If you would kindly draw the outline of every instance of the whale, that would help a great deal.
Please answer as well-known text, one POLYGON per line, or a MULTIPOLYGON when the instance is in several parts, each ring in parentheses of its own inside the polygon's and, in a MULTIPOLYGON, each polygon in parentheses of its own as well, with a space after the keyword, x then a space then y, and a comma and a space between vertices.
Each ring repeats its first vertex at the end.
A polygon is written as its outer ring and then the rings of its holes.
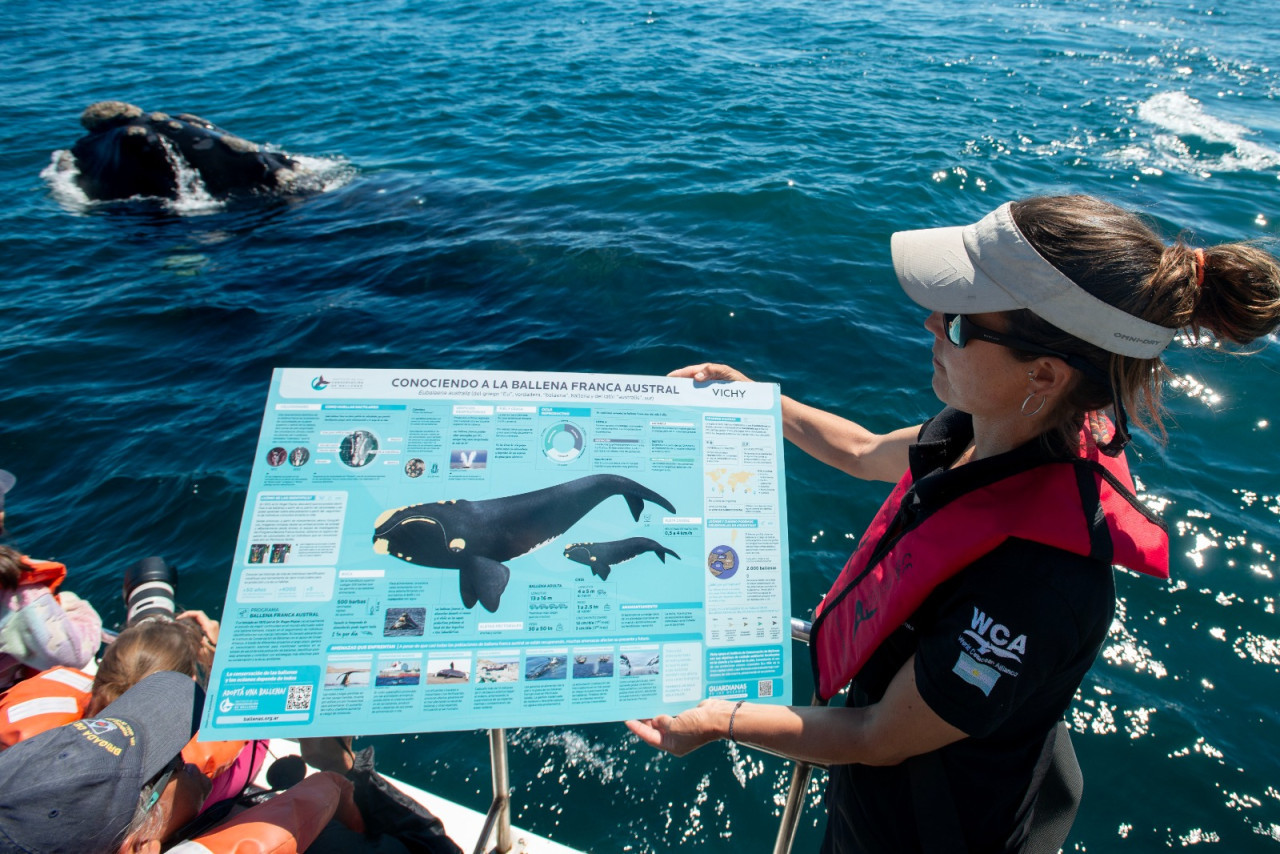
POLYGON ((623 675, 635 676, 644 675, 653 675, 660 673, 660 654, 653 655, 644 664, 633 664, 627 654, 621 654, 619 657, 624 669, 623 675))
POLYGON ((511 575, 506 562, 526 554, 556 539, 601 503, 615 495, 623 496, 634 520, 639 522, 646 500, 674 513, 675 506, 656 492, 627 477, 611 474, 596 474, 526 493, 476 501, 461 499, 411 505, 385 511, 376 518, 373 536, 373 550, 419 566, 459 570, 459 590, 464 607, 473 608, 478 601, 489 612, 496 612, 511 575))
POLYGON ((135 197, 178 198, 186 182, 197 176, 208 194, 217 199, 289 190, 302 169, 296 160, 285 153, 266 150, 260 145, 237 136, 200 117, 185 113, 144 112, 139 106, 119 101, 103 101, 90 105, 79 118, 87 134, 76 141, 70 152, 63 152, 55 166, 59 171, 75 173, 74 181, 90 199, 101 201, 121 200, 135 197))
POLYGON ((434 674, 436 678, 455 679, 467 679, 467 672, 454 668, 451 661, 450 667, 441 669, 434 674))
POLYGON ((627 561, 647 552, 653 552, 664 564, 667 555, 680 559, 678 554, 652 539, 641 537, 634 537, 621 540, 596 543, 588 542, 571 544, 564 549, 564 557, 589 567, 592 573, 606 581, 614 565, 627 561))
POLYGON ((407 611, 402 613, 390 629, 392 631, 403 629, 414 629, 419 628, 416 622, 412 619, 407 611))
POLYGON ((535 669, 526 674, 527 680, 535 680, 541 678, 551 671, 563 661, 557 657, 551 657, 535 669))
POLYGON ((351 685, 350 680, 353 675, 365 671, 357 670, 343 671, 338 677, 336 684, 343 686, 351 685))

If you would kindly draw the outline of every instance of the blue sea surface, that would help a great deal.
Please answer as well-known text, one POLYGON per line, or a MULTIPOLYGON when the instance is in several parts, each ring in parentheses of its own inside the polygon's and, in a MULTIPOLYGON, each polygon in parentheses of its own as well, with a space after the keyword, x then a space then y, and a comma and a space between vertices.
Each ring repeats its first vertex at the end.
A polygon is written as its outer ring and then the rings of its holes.
MULTIPOLYGON (((0 21, 5 122, 0 123, 0 299, 1 465, 20 478, 7 503, 10 542, 70 566, 70 586, 118 626, 122 567, 150 553, 179 565, 181 604, 220 613, 271 370, 274 366, 549 370, 658 374, 705 359, 728 362, 800 399, 883 429, 920 421, 937 410, 923 313, 902 296, 891 269, 888 237, 895 230, 967 223, 1012 197, 1085 191, 1146 212, 1167 232, 1201 245, 1245 239, 1276 251, 1280 220, 1280 8, 1268 0, 999 0, 983 3, 758 1, 643 5, 575 0, 428 3, 405 0, 110 4, 9 2, 0 21), (240 135, 305 157, 328 180, 325 193, 284 200, 87 203, 47 168, 80 135, 79 112, 104 98, 202 116, 240 135)), ((1132 459, 1146 501, 1160 509, 1172 533, 1173 579, 1165 583, 1121 573, 1116 624, 1069 714, 1088 786, 1066 851, 1156 851, 1202 844, 1233 853, 1280 851, 1280 626, 1276 614, 1280 513, 1280 349, 1273 338, 1248 357, 1174 344, 1168 444, 1140 435, 1132 459)), ((776 828, 790 768, 778 758, 722 742, 680 759, 656 753, 611 724, 515 730, 510 754, 516 822, 568 844, 595 852, 766 851, 776 828)), ((802 615, 826 590, 887 487, 855 481, 787 450, 792 596, 802 615)), ((490 798, 487 741, 481 732, 375 737, 381 770, 482 810, 490 798)), ((820 775, 809 791, 795 850, 815 851, 823 822, 820 775)), ((806 702, 812 687, 802 665, 795 700, 806 702)))

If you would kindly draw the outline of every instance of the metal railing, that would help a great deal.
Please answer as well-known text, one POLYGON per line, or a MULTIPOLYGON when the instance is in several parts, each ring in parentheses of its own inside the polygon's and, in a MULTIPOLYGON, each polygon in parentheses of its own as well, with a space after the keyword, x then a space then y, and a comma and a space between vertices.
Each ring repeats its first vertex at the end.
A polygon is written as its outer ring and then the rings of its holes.
MULTIPOLYGON (((773 850, 774 854, 787 854, 791 851, 798 823, 803 807, 803 799, 808 787, 814 765, 793 759, 794 764, 789 788, 773 850)), ((791 633, 792 639, 808 645, 812 626, 811 622, 792 617, 791 622, 791 633)), ((812 705, 826 705, 815 695, 812 700, 812 705)))
MULTIPOLYGON (((505 729, 489 730, 492 778, 494 796, 472 854, 486 854, 488 842, 497 833, 493 853, 506 854, 512 849, 510 786, 507 759, 507 742, 505 729)), ((790 784, 773 850, 774 854, 790 854, 813 768, 813 764, 795 760, 790 784)), ((812 623, 796 618, 791 618, 791 638, 808 645, 812 623)), ((811 704, 825 705, 815 694, 811 704)))
POLYGON ((491 729, 489 733, 492 777, 494 797, 487 812, 480 836, 476 843, 473 854, 485 854, 487 844, 496 831, 496 842, 493 850, 499 854, 506 854, 512 849, 510 786, 507 759, 507 743, 505 729, 491 729))

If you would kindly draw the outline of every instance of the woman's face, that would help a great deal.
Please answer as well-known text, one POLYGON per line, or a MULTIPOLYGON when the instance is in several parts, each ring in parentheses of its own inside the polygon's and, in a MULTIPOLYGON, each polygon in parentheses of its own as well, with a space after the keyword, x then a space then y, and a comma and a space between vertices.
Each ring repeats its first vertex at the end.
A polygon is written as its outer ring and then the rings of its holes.
MULTIPOLYGON (((1030 390, 1028 372, 1033 371, 1036 363, 1018 361, 1007 347, 985 341, 971 340, 961 349, 947 339, 942 313, 934 312, 925 320, 925 328, 934 334, 932 384, 934 392, 943 403, 980 418, 1006 417, 1018 414, 1020 405, 1030 390)), ((996 332, 1007 332, 1008 322, 1002 313, 969 314, 971 321, 996 332)))

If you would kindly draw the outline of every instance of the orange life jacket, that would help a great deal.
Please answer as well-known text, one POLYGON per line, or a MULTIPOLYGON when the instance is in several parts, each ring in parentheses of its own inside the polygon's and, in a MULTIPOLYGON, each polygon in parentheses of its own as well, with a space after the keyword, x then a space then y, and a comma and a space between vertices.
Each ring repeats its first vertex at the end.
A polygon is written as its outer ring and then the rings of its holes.
POLYGON ((41 584, 49 588, 50 592, 56 594, 57 589, 66 578, 67 572, 65 565, 54 561, 34 559, 24 555, 20 559, 27 569, 20 579, 20 584, 24 585, 33 584, 41 584))
MULTIPOLYGON (((42 672, 31 678, 18 683, 0 695, 0 751, 35 735, 82 718, 90 702, 93 677, 76 669, 59 666, 42 672)), ((204 775, 212 779, 231 765, 246 745, 244 741, 199 742, 194 737, 182 751, 184 761, 197 766, 204 775)))
POLYGON ((321 772, 310 776, 269 800, 251 807, 194 839, 185 841, 169 849, 170 854, 301 854, 309 847, 331 819, 337 819, 354 831, 364 833, 364 822, 353 800, 353 783, 335 772, 321 772))
POLYGON ((82 719, 89 702, 93 677, 74 668, 60 666, 41 672, 31 678, 17 683, 0 695, 0 749, 8 748, 21 741, 43 732, 82 719))

